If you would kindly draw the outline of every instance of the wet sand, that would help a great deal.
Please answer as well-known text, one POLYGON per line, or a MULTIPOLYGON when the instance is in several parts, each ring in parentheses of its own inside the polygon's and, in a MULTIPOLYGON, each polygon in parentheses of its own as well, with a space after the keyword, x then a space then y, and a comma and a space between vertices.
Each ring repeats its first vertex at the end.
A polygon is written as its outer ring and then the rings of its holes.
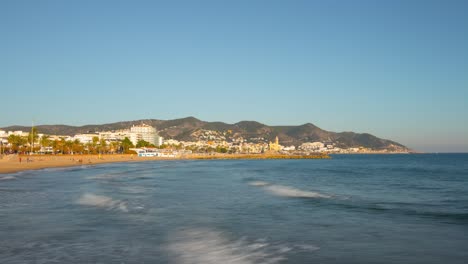
POLYGON ((134 154, 109 154, 105 155, 31 155, 8 155, 0 158, 0 174, 11 173, 28 170, 32 170, 48 168, 77 166, 121 162, 138 162, 154 160, 176 160, 180 159, 189 160, 203 160, 226 159, 318 159, 329 158, 329 156, 321 154, 308 156, 301 156, 274 154, 199 154, 187 155, 176 157, 139 157, 134 154))

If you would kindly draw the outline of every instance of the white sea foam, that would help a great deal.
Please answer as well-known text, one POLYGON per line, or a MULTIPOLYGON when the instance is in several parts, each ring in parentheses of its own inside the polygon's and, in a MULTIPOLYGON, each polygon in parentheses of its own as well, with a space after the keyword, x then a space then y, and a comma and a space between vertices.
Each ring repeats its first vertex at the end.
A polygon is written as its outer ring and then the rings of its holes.
POLYGON ((323 194, 316 192, 309 191, 305 191, 298 189, 286 186, 278 185, 268 185, 270 186, 265 186, 264 189, 273 194, 279 196, 287 197, 308 198, 331 198, 331 196, 323 194))
POLYGON ((304 244, 298 244, 300 245, 295 245, 296 248, 306 251, 315 251, 320 249, 321 248, 314 245, 304 244))
POLYGON ((264 186, 269 185, 269 183, 264 181, 252 181, 248 183, 249 185, 254 186, 264 186))
POLYGON ((120 210, 124 212, 128 212, 128 209, 126 203, 119 200, 113 200, 112 198, 105 196, 98 195, 87 193, 83 194, 78 200, 78 204, 86 206, 90 206, 107 209, 111 210, 115 209, 120 210))
POLYGON ((139 186, 124 186, 119 189, 122 190, 124 192, 132 194, 139 194, 144 193, 148 191, 148 189, 147 187, 139 186))
POLYGON ((254 186, 261 187, 265 190, 275 195, 280 196, 286 197, 309 198, 331 198, 331 196, 319 193, 319 192, 306 191, 291 187, 281 185, 271 184, 267 182, 261 181, 252 181, 247 184, 254 186))
POLYGON ((14 180, 17 178, 13 176, 2 176, 4 177, 0 177, 0 180, 14 180))
POLYGON ((182 264, 196 264, 200 263, 213 264, 223 263, 236 264, 251 264, 255 263, 272 264, 277 263, 285 259, 279 252, 267 252, 268 244, 259 242, 249 243, 243 239, 235 241, 230 240, 227 236, 220 232, 208 229, 192 229, 175 233, 169 245, 169 250, 175 263, 182 264))

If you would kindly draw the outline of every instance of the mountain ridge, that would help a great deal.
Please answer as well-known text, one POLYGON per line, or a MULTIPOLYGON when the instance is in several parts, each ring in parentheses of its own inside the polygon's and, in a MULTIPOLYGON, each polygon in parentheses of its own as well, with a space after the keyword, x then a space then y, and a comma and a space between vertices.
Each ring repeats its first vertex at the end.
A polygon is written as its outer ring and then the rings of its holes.
MULTIPOLYGON (((407 147, 397 142, 391 140, 379 138, 369 133, 359 133, 347 131, 343 132, 338 132, 326 131, 311 123, 307 123, 295 126, 271 126, 255 121, 242 121, 232 124, 218 121, 214 122, 203 121, 192 116, 187 117, 169 120, 151 119, 144 119, 129 121, 123 121, 111 123, 79 126, 61 125, 41 125, 35 126, 39 133, 69 136, 82 133, 89 133, 103 131, 112 131, 126 129, 133 125, 144 124, 156 127, 160 135, 165 138, 169 138, 186 141, 194 141, 199 139, 198 136, 202 131, 214 131, 228 138, 237 138, 241 137, 251 142, 264 142, 273 141, 277 135, 281 145, 293 145, 297 146, 303 143, 316 141, 333 143, 335 146, 343 148, 358 147, 372 148, 378 150, 386 149, 394 151, 410 151, 407 147)), ((20 130, 25 131, 29 131, 32 127, 24 126, 10 126, 2 128, 3 130, 12 131, 20 130)))

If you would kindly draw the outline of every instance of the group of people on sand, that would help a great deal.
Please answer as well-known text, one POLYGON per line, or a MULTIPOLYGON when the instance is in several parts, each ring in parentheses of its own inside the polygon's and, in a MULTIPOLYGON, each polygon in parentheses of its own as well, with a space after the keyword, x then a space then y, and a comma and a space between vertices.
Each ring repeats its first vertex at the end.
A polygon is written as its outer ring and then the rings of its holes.
MULTIPOLYGON (((27 163, 32 162, 33 162, 33 159, 28 157, 27 157, 26 161, 27 163)), ((22 163, 22 158, 23 157, 19 156, 19 163, 22 163)))
MULTIPOLYGON (((83 159, 81 158, 77 159, 79 160, 75 160, 79 163, 82 164, 83 163, 83 159)), ((89 160, 88 158, 88 163, 92 163, 90 158, 89 160)), ((72 158, 69 160, 76 161, 74 160, 76 159, 72 158)))

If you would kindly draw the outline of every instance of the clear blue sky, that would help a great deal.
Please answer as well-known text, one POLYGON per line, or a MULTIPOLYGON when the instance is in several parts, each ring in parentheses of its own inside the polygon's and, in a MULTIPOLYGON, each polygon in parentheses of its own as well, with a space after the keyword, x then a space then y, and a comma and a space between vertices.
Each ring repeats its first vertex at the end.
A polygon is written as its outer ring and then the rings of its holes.
POLYGON ((40 124, 58 124, 81 125, 150 118, 169 119, 191 116, 208 121, 237 122, 243 120, 255 120, 271 125, 295 125, 311 122, 326 130, 368 132, 380 137, 392 139, 421 151, 468 151, 468 1, 252 1, 40 1, 0 0, 0 87, 1 95, 0 126, 40 124))

